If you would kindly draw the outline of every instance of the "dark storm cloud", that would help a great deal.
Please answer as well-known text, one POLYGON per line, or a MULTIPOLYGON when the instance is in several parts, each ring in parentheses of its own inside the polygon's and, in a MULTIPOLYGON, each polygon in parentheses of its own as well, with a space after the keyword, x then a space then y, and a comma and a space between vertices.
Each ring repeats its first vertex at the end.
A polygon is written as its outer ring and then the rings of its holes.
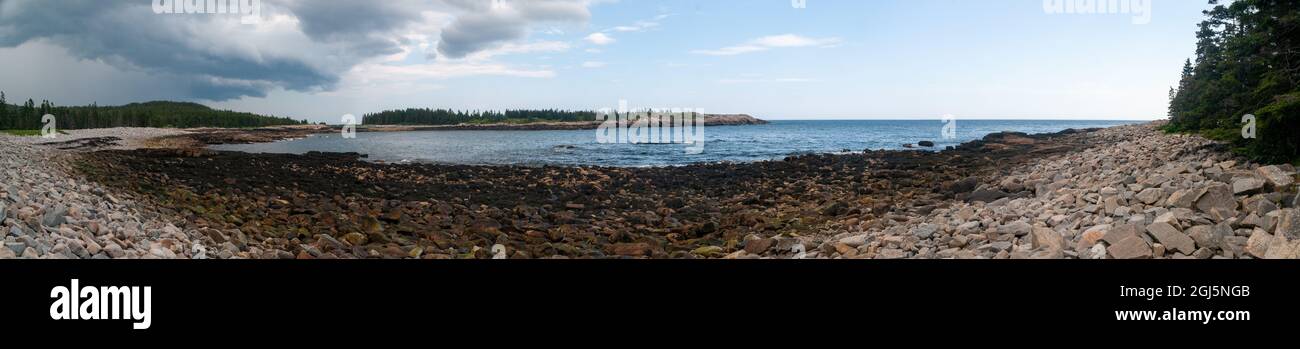
POLYGON ((526 35, 528 25, 535 22, 587 21, 590 17, 587 0, 548 0, 506 1, 497 6, 493 6, 491 1, 475 0, 447 0, 448 4, 471 12, 458 17, 455 22, 443 29, 437 52, 450 58, 462 58, 470 54, 495 47, 505 42, 520 39, 526 35))
POLYGON ((223 37, 214 28, 237 25, 240 17, 225 15, 160 15, 153 12, 151 1, 126 1, 72 0, 54 1, 0 0, 0 46, 13 47, 32 41, 43 41, 63 47, 76 58, 106 62, 124 69, 144 71, 166 78, 177 79, 192 87, 194 98, 223 100, 248 96, 261 97, 275 87, 299 91, 330 89, 338 82, 338 76, 300 57, 247 50, 242 52, 229 49, 241 39, 235 35, 223 37), (221 43, 203 42, 214 38, 228 41, 221 43))
POLYGON ((309 92, 335 89, 344 73, 369 59, 400 53, 408 43, 402 32, 423 19, 422 11, 432 11, 453 20, 438 33, 419 33, 441 38, 436 47, 443 55, 457 58, 524 37, 530 22, 588 20, 587 0, 506 0, 493 7, 493 0, 406 0, 384 1, 307 0, 261 0, 261 24, 241 24, 239 15, 205 14, 154 14, 153 0, 0 0, 0 48, 12 48, 36 41, 62 47, 74 58, 103 62, 123 70, 143 72, 188 88, 193 98, 223 101, 247 96, 260 97, 275 89, 309 92))
POLYGON ((420 10, 415 1, 366 1, 344 0, 291 1, 287 6, 298 19, 303 32, 314 40, 340 42, 347 43, 352 52, 361 55, 388 55, 400 52, 400 40, 388 34, 420 19, 420 10))

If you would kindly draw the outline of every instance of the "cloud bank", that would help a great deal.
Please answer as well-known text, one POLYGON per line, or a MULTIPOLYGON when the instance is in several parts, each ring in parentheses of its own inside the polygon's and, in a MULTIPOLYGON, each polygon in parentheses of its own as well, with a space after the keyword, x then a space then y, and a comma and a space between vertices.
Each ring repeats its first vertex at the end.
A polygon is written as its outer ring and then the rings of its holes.
POLYGON ((356 71, 408 73, 415 69, 422 76, 452 77, 485 74, 547 78, 554 73, 520 69, 486 61, 497 55, 565 50, 568 44, 552 42, 524 43, 533 25, 563 22, 584 22, 590 19, 590 0, 530 0, 526 1, 432 0, 347 1, 343 0, 260 0, 261 21, 244 25, 238 15, 193 13, 155 14, 152 0, 0 0, 0 48, 11 48, 29 44, 50 45, 63 48, 75 59, 100 62, 125 71, 142 72, 167 80, 170 86, 184 86, 183 94, 191 98, 219 101, 249 97, 263 97, 275 89, 304 92, 335 91, 344 75, 356 71), (436 49, 435 59, 465 60, 451 63, 406 62, 406 67, 387 68, 367 66, 404 60, 405 55, 423 46, 436 49))

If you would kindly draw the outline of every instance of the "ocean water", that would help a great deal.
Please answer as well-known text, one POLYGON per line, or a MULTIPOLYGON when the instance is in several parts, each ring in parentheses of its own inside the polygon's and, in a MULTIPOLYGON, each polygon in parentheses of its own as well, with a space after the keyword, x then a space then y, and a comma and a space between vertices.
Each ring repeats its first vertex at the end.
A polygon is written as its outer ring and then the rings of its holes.
POLYGON ((748 162, 781 159, 792 154, 858 152, 863 150, 904 149, 903 145, 927 141, 936 142, 935 151, 1002 131, 1047 133, 1070 129, 1106 127, 1141 122, 1136 121, 958 120, 955 125, 956 139, 944 139, 942 135, 944 123, 938 120, 868 120, 802 121, 774 121, 766 125, 705 127, 703 153, 690 154, 684 144, 600 144, 595 130, 537 131, 437 131, 358 133, 356 138, 346 139, 339 134, 323 134, 301 139, 271 143, 213 146, 212 149, 259 153, 352 152, 367 154, 370 160, 394 163, 411 162, 482 165, 588 165, 626 167, 667 166, 706 162, 748 162))

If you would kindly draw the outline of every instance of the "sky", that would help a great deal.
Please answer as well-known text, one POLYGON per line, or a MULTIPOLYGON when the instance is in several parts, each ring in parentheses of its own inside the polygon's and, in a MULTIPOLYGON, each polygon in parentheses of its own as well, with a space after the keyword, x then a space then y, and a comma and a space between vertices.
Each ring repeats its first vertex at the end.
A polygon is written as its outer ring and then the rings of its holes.
POLYGON ((1177 83, 1183 61, 1195 55, 1195 28, 1207 6, 1202 0, 1146 0, 1150 9, 1083 14, 1097 2, 1078 0, 400 0, 389 1, 259 0, 255 13, 168 13, 177 5, 167 0, 0 0, 0 88, 11 100, 48 99, 58 105, 111 105, 154 100, 194 101, 221 108, 339 124, 343 115, 412 107, 475 109, 549 108, 587 110, 618 107, 620 99, 633 108, 694 108, 709 113, 744 113, 767 119, 937 119, 944 115, 973 119, 1164 119, 1169 87, 1177 83), (1077 1, 1078 10, 1056 11, 1054 4, 1077 1))

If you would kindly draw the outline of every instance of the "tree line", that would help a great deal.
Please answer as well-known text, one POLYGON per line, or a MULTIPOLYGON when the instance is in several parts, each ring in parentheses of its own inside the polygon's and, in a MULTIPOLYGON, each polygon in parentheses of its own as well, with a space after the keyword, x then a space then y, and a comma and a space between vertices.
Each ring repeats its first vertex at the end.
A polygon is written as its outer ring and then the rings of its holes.
POLYGON ((1178 87, 1171 87, 1168 132, 1196 132, 1218 140, 1231 142, 1235 151, 1258 161, 1275 163, 1300 161, 1300 96, 1300 49, 1297 45, 1300 33, 1300 0, 1239 0, 1223 6, 1218 0, 1211 0, 1212 9, 1205 11, 1206 19, 1198 25, 1196 59, 1185 62, 1178 87))
POLYGON ((399 110, 391 110, 363 115, 362 123, 369 125, 453 125, 467 123, 471 124, 480 123, 500 123, 550 121, 564 122, 579 121, 596 121, 596 113, 591 111, 576 111, 552 109, 538 110, 473 111, 462 111, 447 109, 410 108, 399 110))
POLYGON ((214 109, 197 103, 161 101, 142 103, 135 103, 119 106, 99 106, 95 104, 87 106, 57 106, 48 101, 42 101, 38 106, 32 98, 21 104, 9 105, 3 92, 0 92, 0 129, 19 130, 29 130, 40 129, 44 126, 41 119, 46 114, 54 115, 57 129, 76 129, 128 127, 183 128, 208 127, 237 128, 306 124, 307 120, 296 120, 285 117, 266 116, 250 113, 214 109))

